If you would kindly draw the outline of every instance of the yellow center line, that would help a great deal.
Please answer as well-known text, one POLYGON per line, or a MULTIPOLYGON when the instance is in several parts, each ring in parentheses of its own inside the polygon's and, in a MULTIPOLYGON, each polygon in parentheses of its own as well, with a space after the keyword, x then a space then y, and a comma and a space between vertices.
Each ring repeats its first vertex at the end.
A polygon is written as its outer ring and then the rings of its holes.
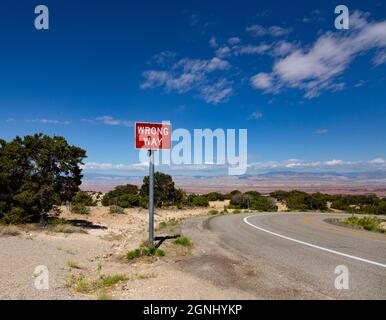
POLYGON ((358 236, 364 238, 368 238, 381 239, 386 240, 386 236, 379 235, 375 234, 369 234, 368 231, 356 230, 349 229, 345 227, 341 227, 318 222, 314 221, 310 216, 306 216, 302 219, 306 222, 315 226, 326 229, 337 231, 348 234, 358 236))

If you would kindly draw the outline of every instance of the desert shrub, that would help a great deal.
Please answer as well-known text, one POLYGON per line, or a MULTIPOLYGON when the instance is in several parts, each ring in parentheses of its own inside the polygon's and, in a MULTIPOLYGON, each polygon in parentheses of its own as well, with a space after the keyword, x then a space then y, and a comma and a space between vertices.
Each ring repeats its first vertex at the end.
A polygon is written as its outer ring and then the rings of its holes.
POLYGON ((211 192, 213 193, 209 193, 204 196, 209 200, 207 201, 222 201, 226 199, 226 196, 223 194, 216 192, 211 192))
POLYGON ((192 244, 189 238, 185 237, 181 237, 177 238, 174 242, 175 244, 188 247, 191 246, 192 246, 192 244))
POLYGON ((295 190, 287 192, 285 191, 281 191, 271 192, 270 196, 286 204, 289 210, 298 211, 304 211, 315 210, 324 211, 328 209, 327 202, 331 200, 330 196, 320 193, 310 194, 300 191, 295 190))
POLYGON ((210 210, 208 213, 208 215, 218 215, 219 213, 219 211, 217 210, 210 210))
POLYGON ((277 207, 270 200, 270 198, 262 196, 257 192, 249 192, 244 194, 236 193, 231 199, 230 208, 237 209, 250 209, 262 212, 272 212, 277 211, 277 207))
POLYGON ((140 206, 141 200, 140 195, 126 194, 125 195, 121 195, 117 200, 117 205, 123 208, 131 208, 140 206))
POLYGON ((231 200, 233 196, 237 194, 241 194, 242 192, 238 190, 234 190, 224 195, 225 199, 223 200, 231 200))
POLYGON ((126 280, 126 276, 119 274, 115 274, 117 275, 107 276, 103 276, 98 282, 97 280, 96 287, 99 288, 103 288, 110 287, 118 283, 126 280))
POLYGON ((30 214, 22 208, 20 207, 14 206, 8 212, 4 213, 1 222, 5 224, 12 224, 16 225, 21 224, 25 224, 30 222, 34 220, 33 214, 30 214))
POLYGON ((52 226, 66 225, 70 224, 69 223, 66 219, 57 217, 53 217, 48 220, 48 224, 52 226))
POLYGON ((72 204, 80 204, 86 206, 95 206, 96 204, 93 199, 91 195, 88 192, 80 190, 76 194, 73 198, 72 200, 72 204))
POLYGON ((192 202, 193 206, 198 207, 208 207, 209 205, 208 199, 204 196, 197 196, 195 197, 194 197, 192 202))
MULTIPOLYGON (((175 187, 175 184, 171 176, 157 171, 154 175, 154 205, 159 208, 163 207, 174 206, 178 206, 184 203, 186 196, 184 191, 175 187)), ((140 190, 140 195, 144 198, 148 199, 149 195, 149 178, 148 176, 144 178, 143 183, 140 190)), ((148 204, 144 202, 144 207, 148 207, 148 204)))
MULTIPOLYGON (((130 195, 137 196, 138 194, 138 187, 134 185, 129 184, 121 186, 118 186, 113 190, 105 194, 103 198, 102 199, 102 205, 105 206, 115 205, 119 205, 121 206, 119 203, 121 196, 126 196, 130 195)), ((123 197, 121 201, 125 201, 128 200, 124 197, 123 197)))
POLYGON ((167 222, 163 221, 161 222, 160 222, 158 227, 159 229, 163 229, 167 227, 167 225, 168 227, 167 222))
POLYGON ((137 249, 127 252, 126 256, 127 260, 132 260, 141 256, 141 251, 140 249, 137 249))
POLYGON ((90 208, 82 204, 75 204, 71 206, 71 212, 75 214, 83 215, 87 215, 90 214, 90 208))
POLYGON ((131 260, 141 257, 145 256, 149 257, 154 256, 158 256, 160 257, 165 256, 165 252, 162 250, 154 247, 150 247, 144 246, 143 247, 127 252, 126 257, 126 259, 130 261, 131 260))
POLYGON ((377 217, 371 216, 367 216, 365 217, 354 217, 348 218, 342 221, 348 225, 362 229, 369 231, 373 231, 377 232, 386 233, 386 230, 380 227, 381 223, 385 222, 377 217))
POLYGON ((339 195, 333 197, 332 203, 331 207, 333 208, 351 213, 360 213, 374 215, 382 215, 386 214, 386 200, 378 197, 374 195, 339 195))
POLYGON ((140 207, 145 208, 143 209, 148 209, 149 205, 149 198, 148 196, 142 197, 144 196, 141 196, 140 203, 140 207))
POLYGON ((163 221, 159 223, 159 229, 163 229, 168 227, 172 227, 177 225, 181 222, 177 219, 173 218, 171 219, 170 219, 163 221))
POLYGON ((206 196, 200 195, 193 195, 191 198, 191 204, 195 207, 209 207, 209 202, 206 196))
POLYGON ((96 280, 90 280, 86 278, 83 274, 77 276, 72 274, 70 278, 67 282, 67 286, 73 288, 77 292, 84 293, 88 293, 97 290, 105 289, 113 286, 120 282, 128 280, 126 276, 119 274, 115 275, 103 276, 96 280))
POLYGON ((261 193, 260 193, 256 191, 247 191, 249 192, 245 192, 244 195, 251 196, 253 198, 257 198, 261 196, 261 193))
POLYGON ((86 155, 84 150, 68 144, 65 138, 57 136, 50 137, 40 133, 22 138, 17 136, 13 141, 9 142, 0 139, 0 221, 4 223, 18 224, 45 221, 49 213, 55 206, 72 199, 78 190, 81 183, 81 164, 86 155))
POLYGON ((109 211, 110 214, 124 214, 124 209, 122 207, 118 206, 110 206, 109 211))

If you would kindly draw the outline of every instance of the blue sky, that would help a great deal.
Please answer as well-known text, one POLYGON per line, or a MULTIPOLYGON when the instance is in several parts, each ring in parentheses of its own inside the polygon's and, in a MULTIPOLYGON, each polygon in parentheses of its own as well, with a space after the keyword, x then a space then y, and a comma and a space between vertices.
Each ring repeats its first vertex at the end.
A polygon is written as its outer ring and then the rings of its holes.
POLYGON ((351 13, 350 30, 336 30, 334 8, 341 2, 289 1, 137 1, 42 1, 50 9, 50 30, 38 31, 34 27, 36 1, 5 1, 1 3, 0 36, 1 43, 0 58, 0 137, 9 141, 16 136, 40 132, 63 135, 71 142, 87 149, 90 170, 125 169, 138 162, 138 152, 134 149, 132 122, 170 120, 175 128, 225 128, 248 128, 248 162, 260 170, 279 169, 386 169, 386 4, 382 1, 344 1, 351 13))

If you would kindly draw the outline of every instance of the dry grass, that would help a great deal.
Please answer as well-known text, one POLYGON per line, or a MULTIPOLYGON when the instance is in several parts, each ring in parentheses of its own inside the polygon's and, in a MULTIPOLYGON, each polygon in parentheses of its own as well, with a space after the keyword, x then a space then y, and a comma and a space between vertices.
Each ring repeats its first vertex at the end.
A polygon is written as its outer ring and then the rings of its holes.
POLYGON ((97 300, 112 300, 112 298, 106 291, 103 291, 99 292, 98 297, 97 295, 97 300))
POLYGON ((79 264, 78 262, 72 260, 68 260, 67 263, 67 267, 68 265, 69 269, 82 269, 82 268, 79 264))
POLYGON ((21 234, 21 233, 18 227, 10 225, 8 227, 8 225, 6 226, 0 226, 0 236, 17 236, 21 234))
POLYGON ((67 282, 67 286, 71 288, 75 291, 79 293, 89 293, 93 292, 97 290, 106 289, 112 287, 118 283, 129 279, 124 275, 119 274, 108 276, 103 276, 96 280, 87 279, 85 275, 81 274, 77 275, 71 274, 71 275, 67 282))
POLYGON ((364 230, 382 233, 386 233, 386 229, 382 228, 382 223, 386 222, 385 221, 375 216, 366 216, 362 217, 354 217, 343 219, 332 219, 331 222, 333 223, 337 223, 344 224, 351 227, 364 230))
POLYGON ((72 233, 88 234, 87 230, 67 224, 61 224, 44 226, 37 224, 27 224, 23 225, 0 225, 0 236, 17 236, 24 232, 25 233, 38 232, 55 233, 74 234, 72 233))
POLYGON ((59 233, 71 234, 76 233, 86 234, 88 233, 87 230, 77 227, 65 224, 63 225, 58 225, 51 227, 50 226, 47 230, 48 232, 59 233))

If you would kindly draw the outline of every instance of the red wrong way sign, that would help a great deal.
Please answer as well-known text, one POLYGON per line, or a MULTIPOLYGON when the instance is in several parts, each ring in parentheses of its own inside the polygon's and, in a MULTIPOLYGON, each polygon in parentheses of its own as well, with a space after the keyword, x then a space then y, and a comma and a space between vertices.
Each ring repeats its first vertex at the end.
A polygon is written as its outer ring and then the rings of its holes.
POLYGON ((171 150, 171 125, 162 123, 155 123, 135 122, 135 141, 137 149, 156 150, 171 150))

